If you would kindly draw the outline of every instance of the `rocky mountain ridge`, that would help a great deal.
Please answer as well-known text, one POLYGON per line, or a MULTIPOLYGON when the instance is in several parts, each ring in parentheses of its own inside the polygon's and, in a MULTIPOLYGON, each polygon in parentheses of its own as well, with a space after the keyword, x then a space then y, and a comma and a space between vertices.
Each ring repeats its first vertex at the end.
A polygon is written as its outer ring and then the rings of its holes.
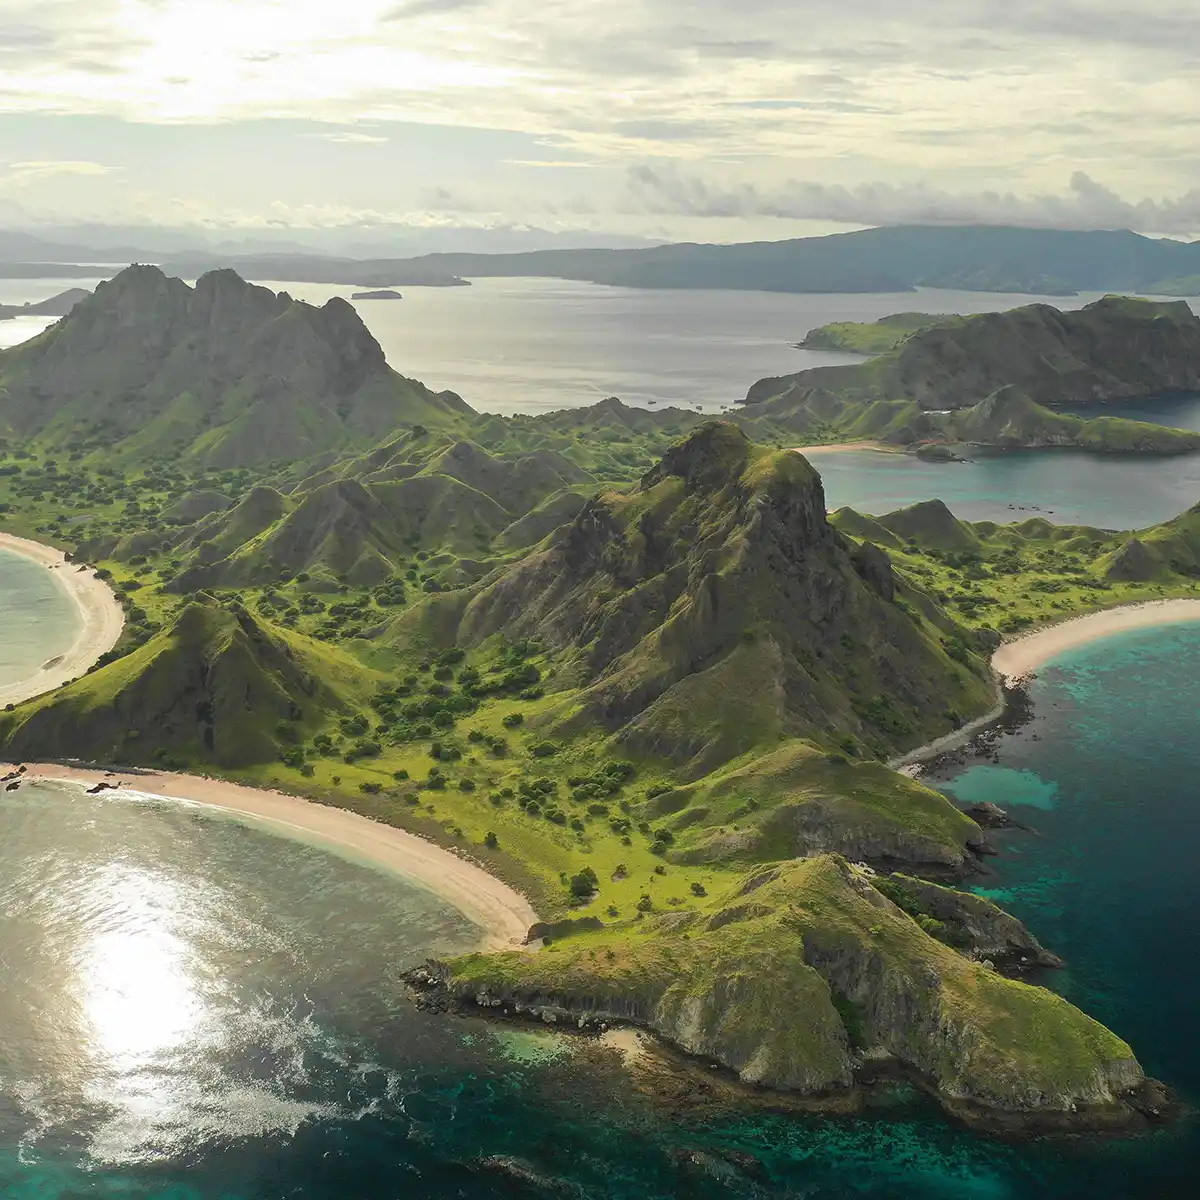
POLYGON ((228 270, 203 275, 194 288, 154 267, 133 266, 101 285, 58 323, 31 341, 0 353, 0 430, 11 437, 36 438, 49 447, 119 456, 181 455, 217 467, 299 458, 373 442, 403 425, 454 426, 474 413, 452 393, 436 394, 390 370, 380 347, 350 304, 335 297, 319 309, 246 282, 228 270))

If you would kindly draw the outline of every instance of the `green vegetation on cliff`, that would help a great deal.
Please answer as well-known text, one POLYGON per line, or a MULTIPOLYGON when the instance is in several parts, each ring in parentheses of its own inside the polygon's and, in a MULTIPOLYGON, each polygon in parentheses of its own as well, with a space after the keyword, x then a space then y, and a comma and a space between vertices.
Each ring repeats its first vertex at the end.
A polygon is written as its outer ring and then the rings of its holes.
POLYGON ((892 350, 913 332, 948 320, 945 316, 916 312, 903 312, 884 317, 874 322, 835 322, 810 330, 799 345, 803 349, 841 351, 868 355, 876 355, 892 350))
POLYGON ((971 627, 1011 634, 1029 626, 1103 608, 1163 598, 1200 594, 1200 507, 1149 530, 1117 532, 1081 526, 1055 525, 1040 516, 1004 525, 993 522, 970 523, 959 520, 939 501, 928 501, 873 519, 846 507, 831 515, 831 522, 846 535, 865 543, 886 547, 898 573, 971 627))
POLYGON ((1042 988, 1004 978, 979 961, 940 942, 876 886, 876 877, 836 856, 826 855, 756 871, 686 914, 646 914, 596 932, 582 932, 539 952, 468 956, 450 963, 440 984, 451 997, 484 1008, 502 1007, 533 1015, 622 1021, 651 1028, 684 1050, 733 1068, 745 1082, 819 1093, 847 1086, 857 1068, 874 1057, 894 1058, 931 1083, 942 1103, 966 1116, 987 1111, 1068 1119, 1119 1104, 1121 1096, 1142 1082, 1142 1073, 1128 1045, 1058 996, 1042 988))

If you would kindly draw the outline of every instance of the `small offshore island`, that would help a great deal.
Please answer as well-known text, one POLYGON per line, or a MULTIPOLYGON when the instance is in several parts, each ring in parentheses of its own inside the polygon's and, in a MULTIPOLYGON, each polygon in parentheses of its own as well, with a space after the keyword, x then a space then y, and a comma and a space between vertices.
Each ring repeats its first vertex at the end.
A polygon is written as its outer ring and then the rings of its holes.
MULTIPOLYGON (((1018 409, 1042 422, 1036 367, 996 390, 1000 367, 972 350, 950 380, 935 340, 920 380, 908 368, 925 328, 870 364, 761 385, 728 421, 613 402, 540 417, 496 418, 396 373, 346 300, 313 308, 219 270, 190 286, 144 266, 107 281, 51 329, 0 357, 0 521, 11 534, 54 544, 112 589, 126 619, 117 640, 83 676, 0 711, 0 748, 15 787, 64 757, 93 766, 92 787, 140 778, 151 788, 266 814, 226 784, 267 791, 277 824, 310 798, 331 814, 324 833, 335 841, 342 814, 419 836, 431 886, 463 856, 504 882, 446 895, 485 922, 489 902, 507 907, 484 952, 415 968, 408 978, 427 1004, 576 1026, 634 1024, 752 1084, 845 1105, 884 1067, 914 1079, 951 1114, 990 1131, 1139 1129, 1175 1108, 1120 1037, 1056 994, 1018 976, 1059 962, 1018 920, 965 889, 992 848, 985 828, 946 797, 886 765, 994 710, 999 689, 990 661, 1003 640, 1045 623, 1115 605, 1200 596, 1200 507, 1147 531, 962 522, 937 501, 878 516, 827 510, 819 472, 789 445, 838 425, 842 437, 921 435, 952 387, 968 424, 1011 411, 1004 387, 1025 387, 1018 409), (535 909, 542 948, 510 946, 535 909)), ((1193 383, 1200 322, 1170 307, 1108 300, 1071 318, 1109 331, 1091 378, 1113 380, 1113 399, 1193 383), (1153 379, 1116 370, 1133 332, 1160 345, 1153 379)), ((1153 454, 1198 437, 1135 421, 1071 437, 1153 454)), ((1037 306, 1008 319, 1071 331, 1037 306)), ((396 837, 394 864, 417 849, 396 837)))
POLYGON ((403 296, 401 293, 392 289, 381 289, 377 290, 356 292, 352 294, 351 300, 402 300, 403 296))

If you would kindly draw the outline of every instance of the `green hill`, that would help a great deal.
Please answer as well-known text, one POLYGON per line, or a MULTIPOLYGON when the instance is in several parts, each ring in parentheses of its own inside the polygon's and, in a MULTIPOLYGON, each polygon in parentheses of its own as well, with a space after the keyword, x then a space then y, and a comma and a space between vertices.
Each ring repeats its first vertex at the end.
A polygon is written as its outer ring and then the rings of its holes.
POLYGON ((238 605, 226 606, 203 594, 184 606, 171 626, 128 655, 47 696, 0 717, 0 747, 11 757, 57 757, 66 749, 77 758, 114 763, 169 761, 237 768, 274 759, 345 706, 344 694, 367 673, 356 662, 326 647, 264 624, 238 605))
POLYGON ((152 456, 188 460, 219 467, 310 457, 322 452, 368 444, 406 424, 455 429, 474 415, 467 405, 451 393, 436 394, 393 371, 351 305, 335 298, 319 309, 246 283, 229 270, 203 275, 194 289, 152 267, 131 267, 98 288, 55 325, 34 339, 0 354, 0 435, 36 440, 56 450, 102 455, 107 462, 152 456))
POLYGON ((871 355, 884 353, 893 349, 912 333, 947 320, 947 316, 916 312, 904 312, 884 317, 871 323, 848 322, 835 322, 812 329, 798 345, 803 349, 839 351, 871 355))

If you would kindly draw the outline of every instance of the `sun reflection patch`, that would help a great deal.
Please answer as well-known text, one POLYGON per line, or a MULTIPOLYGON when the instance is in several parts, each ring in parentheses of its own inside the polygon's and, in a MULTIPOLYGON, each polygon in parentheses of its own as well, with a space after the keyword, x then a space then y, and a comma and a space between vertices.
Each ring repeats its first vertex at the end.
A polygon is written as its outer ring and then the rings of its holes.
POLYGON ((84 1010, 92 1032, 93 1046, 114 1067, 126 1071, 183 1045, 202 1018, 203 1005, 189 974, 189 946, 172 928, 185 909, 185 896, 171 881, 146 872, 113 867, 101 883, 111 915, 104 927, 94 931, 83 954, 84 1010))

